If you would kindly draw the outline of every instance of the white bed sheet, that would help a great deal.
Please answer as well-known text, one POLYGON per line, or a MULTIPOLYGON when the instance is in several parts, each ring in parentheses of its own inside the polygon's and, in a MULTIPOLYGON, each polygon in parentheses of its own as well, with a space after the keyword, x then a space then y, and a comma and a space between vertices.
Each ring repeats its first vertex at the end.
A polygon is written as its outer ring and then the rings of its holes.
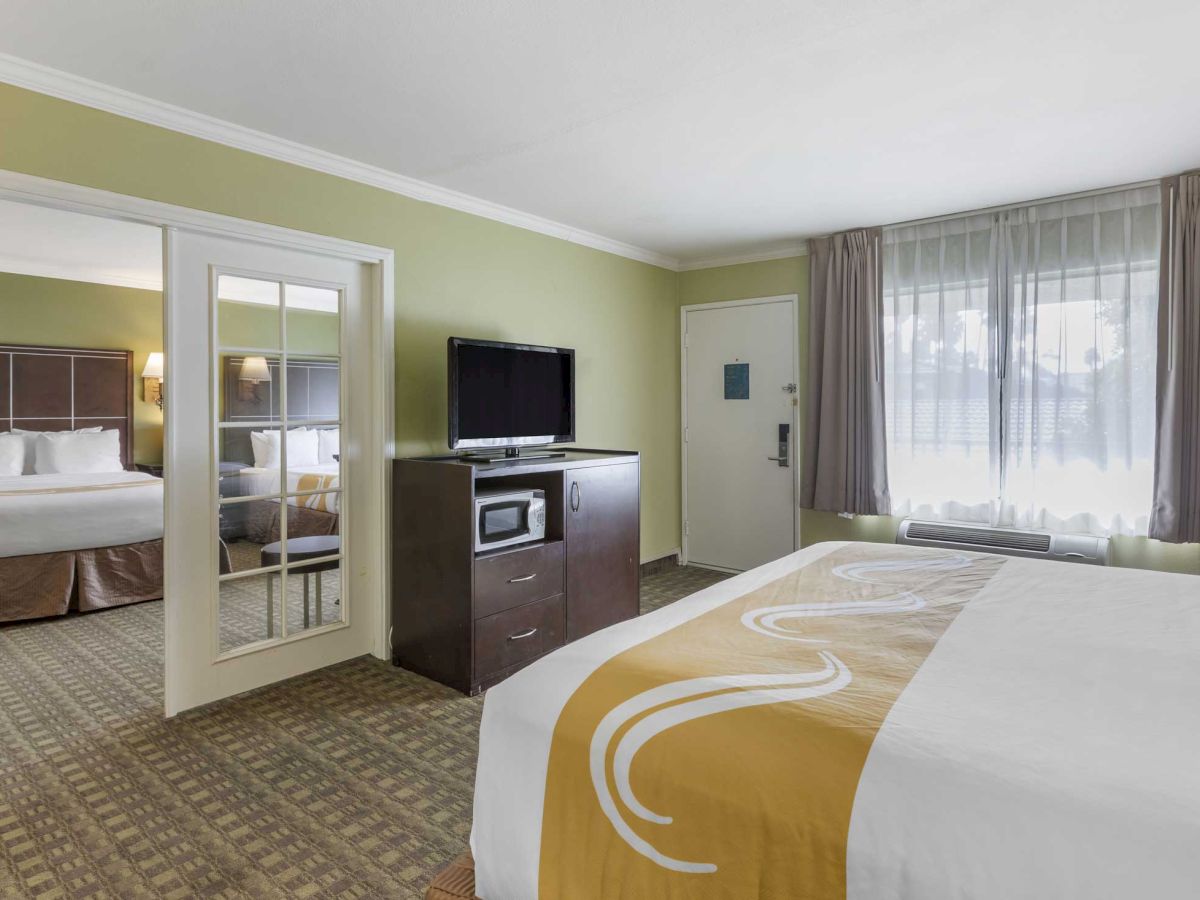
MULTIPOLYGON (((958 615, 890 712, 873 743, 856 792, 847 849, 847 900, 1051 897, 1061 899, 1194 897, 1200 880, 1200 744, 1200 577, 1010 558, 982 592, 958 615)), ((615 654, 778 578, 844 545, 826 542, 708 588, 654 613, 605 630, 555 652, 489 691, 483 711, 472 838, 478 895, 485 900, 537 897, 545 778, 553 729, 565 702, 590 673, 615 654)))
POLYGON ((163 538, 163 503, 162 480, 146 473, 135 472, 118 473, 29 475, 0 477, 0 557, 4 557, 112 546, 163 538), (110 489, 106 485, 122 485, 110 489))

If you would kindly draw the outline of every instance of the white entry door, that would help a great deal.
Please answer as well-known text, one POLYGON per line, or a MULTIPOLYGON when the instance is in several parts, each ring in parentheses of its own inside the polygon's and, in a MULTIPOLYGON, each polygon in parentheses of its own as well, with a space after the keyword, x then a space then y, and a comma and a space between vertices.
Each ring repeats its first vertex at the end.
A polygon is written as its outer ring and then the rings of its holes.
POLYGON ((684 562, 728 570, 745 571, 796 550, 796 492, 797 304, 794 296, 693 306, 683 308, 684 562))
POLYGON ((164 385, 168 440, 166 482, 166 701, 167 715, 370 652, 382 624, 384 439, 375 414, 377 343, 371 339, 374 266, 285 247, 170 229, 166 230, 166 374, 164 385))

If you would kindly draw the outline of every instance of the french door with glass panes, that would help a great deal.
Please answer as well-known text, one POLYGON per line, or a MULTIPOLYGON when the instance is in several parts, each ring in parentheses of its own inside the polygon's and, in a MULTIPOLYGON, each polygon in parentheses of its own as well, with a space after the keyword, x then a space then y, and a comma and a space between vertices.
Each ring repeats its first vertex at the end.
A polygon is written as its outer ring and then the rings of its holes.
POLYGON ((371 266, 359 262, 210 235, 168 231, 166 390, 168 425, 174 448, 167 484, 167 710, 170 714, 369 652, 378 622, 382 567, 379 528, 381 446, 370 421, 373 369, 368 290, 372 282, 371 266))

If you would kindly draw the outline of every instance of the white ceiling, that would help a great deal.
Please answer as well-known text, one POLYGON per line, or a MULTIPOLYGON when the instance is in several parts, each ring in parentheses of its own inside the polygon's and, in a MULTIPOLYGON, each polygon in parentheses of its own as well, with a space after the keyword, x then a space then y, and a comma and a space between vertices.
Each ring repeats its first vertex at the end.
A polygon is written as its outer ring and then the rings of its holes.
POLYGON ((0 200, 0 272, 73 280, 159 291, 162 287, 162 231, 155 227, 19 203, 0 200))
POLYGON ((1196 66, 1200 5, 1192 0, 801 0, 711 0, 428 3, 411 0, 207 0, 203 4, 152 0, 6 0, 0 7, 0 51, 687 262, 796 246, 798 239, 840 228, 890 222, 1141 180, 1200 165, 1200 94, 1196 66))

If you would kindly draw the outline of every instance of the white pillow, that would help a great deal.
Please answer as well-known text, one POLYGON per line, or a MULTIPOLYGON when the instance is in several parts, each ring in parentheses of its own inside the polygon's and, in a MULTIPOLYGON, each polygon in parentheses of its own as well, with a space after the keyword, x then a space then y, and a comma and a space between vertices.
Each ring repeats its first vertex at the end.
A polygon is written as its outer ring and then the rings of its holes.
POLYGON ((24 472, 24 464, 26 442, 24 436, 7 433, 0 433, 0 476, 21 476, 24 472))
POLYGON ((27 430, 13 427, 11 433, 23 435, 25 442, 24 466, 22 474, 35 474, 36 448, 37 437, 44 433, 52 434, 71 433, 98 433, 102 431, 102 427, 81 428, 74 431, 69 430, 49 432, 27 430))
MULTIPOLYGON (((271 445, 267 438, 267 432, 251 432, 251 442, 254 460, 254 466, 257 468, 269 468, 271 445)), ((275 462, 275 467, 278 467, 278 458, 275 462)))
POLYGON ((120 433, 116 429, 97 432, 45 432, 37 436, 35 470, 37 474, 71 474, 120 472, 125 470, 120 453, 120 433))
MULTIPOLYGON (((317 433, 302 426, 288 431, 287 440, 287 451, 289 467, 318 465, 319 453, 319 441, 317 433)), ((252 446, 255 458, 255 468, 276 469, 281 468, 280 438, 278 431, 251 432, 252 446)))
POLYGON ((317 433, 319 437, 319 464, 333 464, 339 461, 334 458, 335 454, 340 454, 340 428, 320 429, 317 433))
POLYGON ((318 431, 300 431, 289 431, 287 449, 289 467, 308 466, 315 466, 319 464, 319 442, 318 431))

